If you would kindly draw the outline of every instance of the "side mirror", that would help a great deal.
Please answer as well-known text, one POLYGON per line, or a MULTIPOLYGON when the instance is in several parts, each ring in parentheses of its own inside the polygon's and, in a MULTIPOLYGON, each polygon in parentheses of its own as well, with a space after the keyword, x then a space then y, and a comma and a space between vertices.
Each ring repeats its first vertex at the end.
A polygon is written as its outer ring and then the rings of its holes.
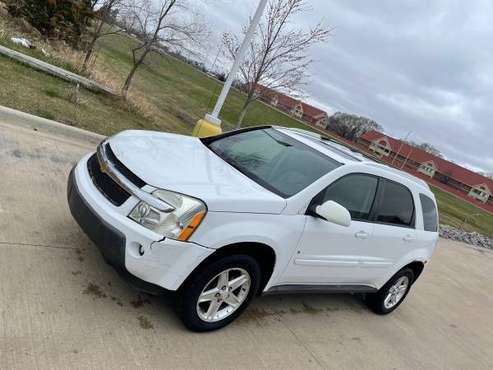
POLYGON ((348 210, 337 202, 329 200, 322 204, 316 207, 315 212, 317 215, 328 221, 341 226, 349 227, 351 223, 351 216, 348 210))

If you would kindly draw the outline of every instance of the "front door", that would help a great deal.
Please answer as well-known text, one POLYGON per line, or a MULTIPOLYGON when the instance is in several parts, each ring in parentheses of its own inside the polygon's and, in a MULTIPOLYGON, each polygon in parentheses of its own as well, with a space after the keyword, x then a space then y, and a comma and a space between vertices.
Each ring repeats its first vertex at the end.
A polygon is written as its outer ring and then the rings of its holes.
POLYGON ((340 226, 311 215, 306 215, 306 225, 298 247, 282 279, 284 284, 357 284, 363 280, 360 266, 361 256, 367 254, 372 245, 374 225, 369 222, 378 186, 378 178, 374 176, 365 174, 349 174, 335 181, 314 199, 311 206, 315 206, 329 200, 335 201, 348 209, 351 213, 352 221, 349 227, 340 226))

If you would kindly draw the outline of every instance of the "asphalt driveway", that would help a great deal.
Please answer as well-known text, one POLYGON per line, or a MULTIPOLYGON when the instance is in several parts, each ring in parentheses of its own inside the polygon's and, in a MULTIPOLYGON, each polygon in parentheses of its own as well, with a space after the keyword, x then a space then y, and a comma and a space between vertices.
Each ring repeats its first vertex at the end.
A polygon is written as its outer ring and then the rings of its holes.
POLYGON ((64 136, 23 128, 0 122, 0 364, 1 369, 94 368, 270 368, 471 369, 493 369, 493 253, 442 240, 433 259, 403 305, 391 315, 383 317, 372 314, 355 298, 348 295, 320 296, 275 296, 259 298, 236 323, 218 332, 199 334, 187 332, 173 312, 170 300, 141 294, 128 287, 102 260, 96 248, 80 230, 70 215, 66 200, 66 179, 72 165, 85 153, 94 149, 94 145, 64 136))

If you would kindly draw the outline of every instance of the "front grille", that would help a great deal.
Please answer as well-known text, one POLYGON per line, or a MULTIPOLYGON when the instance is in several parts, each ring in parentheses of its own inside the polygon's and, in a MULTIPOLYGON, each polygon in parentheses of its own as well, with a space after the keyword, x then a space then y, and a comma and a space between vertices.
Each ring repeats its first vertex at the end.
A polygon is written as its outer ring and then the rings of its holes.
POLYGON ((88 171, 91 177, 94 184, 98 189, 110 202, 116 206, 121 206, 131 195, 122 188, 109 176, 105 173, 101 171, 100 165, 96 153, 89 158, 87 163, 88 171))

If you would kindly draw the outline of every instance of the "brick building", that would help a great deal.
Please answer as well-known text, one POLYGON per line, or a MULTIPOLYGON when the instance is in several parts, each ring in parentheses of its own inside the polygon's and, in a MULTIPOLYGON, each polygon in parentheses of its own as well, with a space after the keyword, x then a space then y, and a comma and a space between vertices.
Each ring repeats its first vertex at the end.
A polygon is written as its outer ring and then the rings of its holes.
POLYGON ((326 128, 328 121, 328 117, 326 112, 302 101, 291 97, 287 95, 268 88, 261 85, 256 86, 256 93, 259 99, 268 104, 300 120, 321 128, 326 128))
POLYGON ((474 172, 454 163, 410 145, 403 141, 399 140, 377 131, 370 131, 361 136, 358 143, 368 151, 381 159, 407 171, 414 173, 420 177, 427 178, 438 185, 452 191, 458 195, 474 199, 474 201, 482 203, 489 209, 493 210, 493 180, 474 172))

